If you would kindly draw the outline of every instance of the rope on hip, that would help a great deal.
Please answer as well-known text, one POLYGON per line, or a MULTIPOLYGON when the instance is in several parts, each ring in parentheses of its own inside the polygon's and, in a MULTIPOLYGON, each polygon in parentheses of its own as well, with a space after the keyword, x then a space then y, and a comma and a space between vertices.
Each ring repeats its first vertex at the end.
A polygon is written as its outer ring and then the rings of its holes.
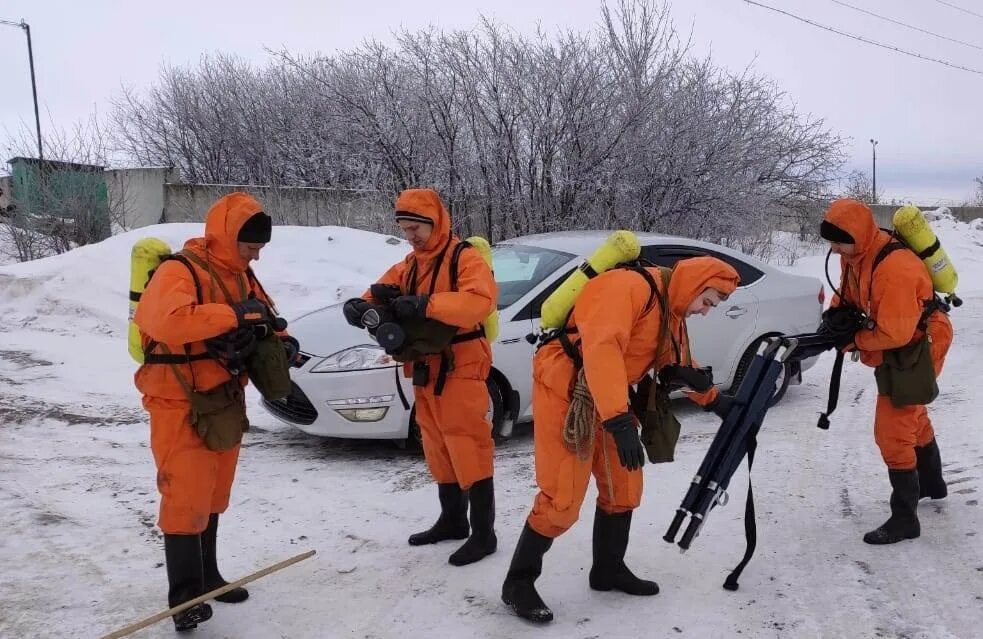
POLYGON ((596 418, 596 411, 594 401, 588 388, 584 371, 581 367, 579 371, 572 390, 568 410, 563 424, 562 437, 566 448, 571 452, 575 453, 580 461, 587 460, 592 450, 596 418))

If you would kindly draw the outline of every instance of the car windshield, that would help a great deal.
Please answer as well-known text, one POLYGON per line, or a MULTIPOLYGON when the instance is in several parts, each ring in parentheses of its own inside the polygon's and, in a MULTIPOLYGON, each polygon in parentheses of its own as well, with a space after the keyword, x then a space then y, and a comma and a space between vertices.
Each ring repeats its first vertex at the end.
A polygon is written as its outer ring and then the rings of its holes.
POLYGON ((498 287, 498 309, 504 309, 518 300, 560 267, 568 263, 575 256, 572 254, 531 246, 506 244, 493 247, 493 264, 495 277, 498 287))

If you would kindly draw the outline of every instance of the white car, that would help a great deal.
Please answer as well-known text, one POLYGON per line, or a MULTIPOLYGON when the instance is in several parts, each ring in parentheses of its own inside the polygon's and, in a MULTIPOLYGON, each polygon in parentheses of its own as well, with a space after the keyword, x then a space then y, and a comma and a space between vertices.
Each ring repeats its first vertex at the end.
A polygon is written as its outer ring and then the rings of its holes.
MULTIPOLYGON (((273 416, 310 434, 330 437, 404 440, 418 435, 413 419, 413 390, 411 382, 365 331, 347 325, 339 303, 302 316, 291 323, 289 331, 301 341, 303 356, 292 372, 293 394, 284 400, 262 403, 273 416)), ((724 389, 737 386, 760 342, 770 336, 814 331, 818 325, 824 299, 824 285, 814 278, 788 274, 732 249, 687 238, 640 233, 643 258, 660 266, 671 266, 681 258, 712 254, 734 266, 741 276, 741 285, 727 300, 707 316, 688 319, 694 359, 712 367, 715 384, 724 389)), ((531 418, 531 361, 536 347, 528 338, 538 327, 541 302, 610 234, 602 231, 548 233, 517 238, 494 245, 493 260, 499 295, 500 334, 493 346, 493 368, 488 383, 491 398, 490 417, 496 437, 509 437, 516 422, 531 418)), ((801 371, 814 364, 816 358, 789 365, 778 384, 773 402, 779 401, 790 383, 801 383, 801 371)))

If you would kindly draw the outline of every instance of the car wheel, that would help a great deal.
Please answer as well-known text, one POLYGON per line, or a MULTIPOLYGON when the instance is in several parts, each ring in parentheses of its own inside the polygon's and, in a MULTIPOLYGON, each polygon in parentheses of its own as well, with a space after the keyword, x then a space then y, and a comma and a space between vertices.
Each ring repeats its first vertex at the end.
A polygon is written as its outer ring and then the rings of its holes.
MULTIPOLYGON (((736 370, 734 378, 730 387, 727 392, 731 394, 736 393, 747 371, 754 356, 757 352, 763 342, 773 336, 763 336, 754 341, 743 354, 736 370)), ((775 391, 768 403, 768 407, 770 408, 780 402, 787 392, 792 377, 791 362, 786 362, 780 375, 776 382, 775 391)))
MULTIPOLYGON (((504 397, 498 381, 491 375, 486 382, 490 400, 489 407, 486 417, 491 424, 492 438, 499 439, 504 421, 504 397)), ((415 418, 415 404, 411 410, 409 421, 408 441, 422 450, 422 434, 418 423, 415 418)))

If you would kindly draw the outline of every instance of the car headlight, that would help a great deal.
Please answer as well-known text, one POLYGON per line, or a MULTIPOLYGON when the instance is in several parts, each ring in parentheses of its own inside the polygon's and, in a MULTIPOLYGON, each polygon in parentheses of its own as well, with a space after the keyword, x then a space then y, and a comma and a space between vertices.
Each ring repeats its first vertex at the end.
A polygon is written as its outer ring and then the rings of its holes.
POLYGON ((381 348, 375 345, 359 345, 338 352, 324 359, 311 368, 311 372, 338 372, 393 367, 398 363, 381 348))

